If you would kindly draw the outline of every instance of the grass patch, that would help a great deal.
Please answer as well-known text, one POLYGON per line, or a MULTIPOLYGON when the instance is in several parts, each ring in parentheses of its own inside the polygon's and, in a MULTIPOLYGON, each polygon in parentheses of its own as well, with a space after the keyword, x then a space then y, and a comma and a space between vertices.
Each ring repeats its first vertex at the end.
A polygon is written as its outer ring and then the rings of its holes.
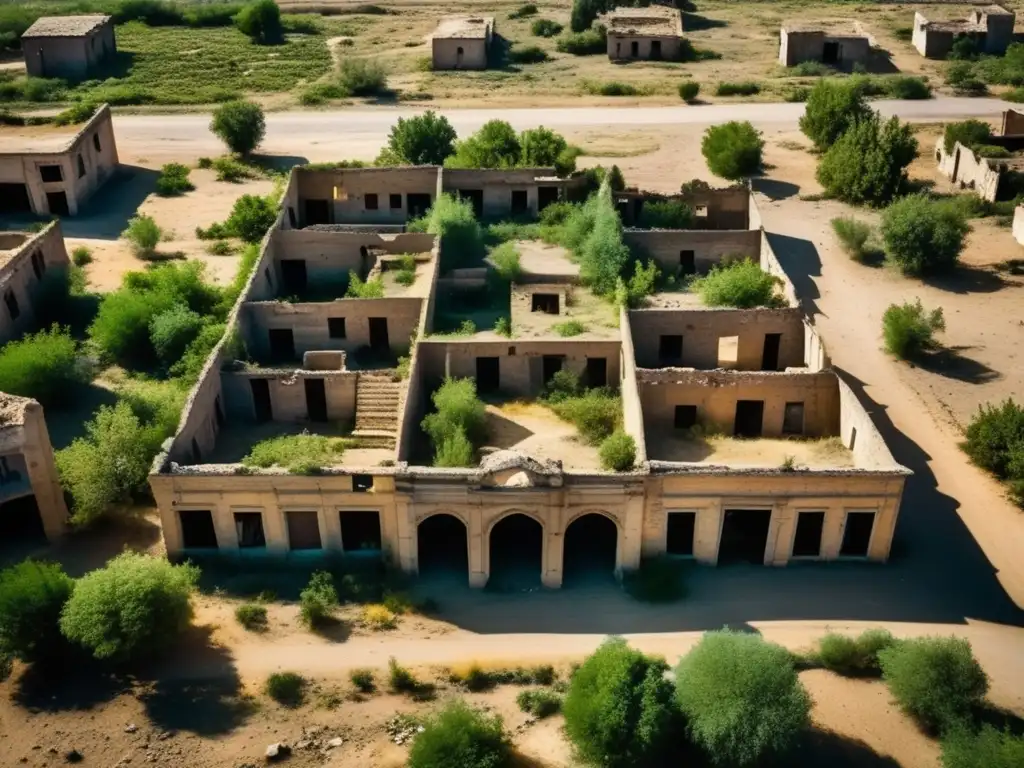
POLYGON ((301 706, 305 698, 306 680, 299 674, 292 672, 279 672, 270 674, 267 678, 264 689, 267 695, 283 706, 293 708, 301 706))
POLYGON ((851 259, 860 263, 865 263, 875 260, 883 255, 879 249, 868 244, 874 231, 868 223, 856 220, 852 217, 836 217, 831 220, 831 225, 843 249, 851 259))
POLYGON ((539 719, 545 718, 558 713, 561 709, 562 703, 562 697, 552 691, 542 689, 524 690, 517 696, 516 701, 521 711, 528 713, 539 719))
POLYGON ((639 96, 646 95, 649 91, 645 88, 636 86, 632 84, 619 81, 604 81, 606 82, 585 80, 581 84, 581 89, 587 94, 613 97, 624 96, 639 96))
POLYGON ((743 308, 784 306, 784 302, 775 292, 776 286, 782 283, 780 279, 763 271, 758 264, 748 259, 725 265, 715 265, 706 276, 691 281, 691 290, 699 294, 704 304, 708 306, 725 306, 743 308))
POLYGON ((742 82, 722 82, 717 85, 716 92, 716 96, 746 96, 759 94, 761 90, 761 86, 758 82, 750 81, 744 81, 742 82))
POLYGON ((237 607, 235 611, 235 617, 237 622, 248 631, 255 632, 264 632, 268 629, 267 611, 266 607, 257 603, 246 603, 237 607))
POLYGON ((256 443, 242 460, 243 465, 260 468, 283 467, 295 474, 305 474, 322 467, 340 463, 345 450, 354 446, 354 440, 338 437, 328 437, 304 432, 297 435, 290 435, 271 438, 256 443))
POLYGON ((587 329, 583 323, 575 320, 570 320, 553 326, 554 331, 561 337, 573 337, 583 334, 587 329))

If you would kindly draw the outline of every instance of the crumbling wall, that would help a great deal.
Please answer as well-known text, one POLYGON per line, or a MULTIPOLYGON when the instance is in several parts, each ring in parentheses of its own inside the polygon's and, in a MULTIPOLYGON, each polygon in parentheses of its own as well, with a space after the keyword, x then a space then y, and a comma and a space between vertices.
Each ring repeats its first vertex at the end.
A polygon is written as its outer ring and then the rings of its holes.
POLYGON ((352 270, 363 278, 376 261, 372 251, 382 251, 388 254, 418 254, 429 252, 433 246, 434 236, 423 233, 382 234, 374 232, 343 232, 303 229, 276 231, 272 237, 275 270, 279 275, 279 263, 282 259, 306 261, 307 282, 313 287, 319 282, 337 282, 352 270))
POLYGON ((355 416, 356 392, 359 373, 354 371, 319 371, 259 369, 221 373, 222 387, 229 420, 249 422, 254 421, 256 416, 250 380, 260 379, 268 382, 273 420, 284 422, 302 422, 310 419, 304 384, 305 379, 318 379, 324 382, 327 407, 327 417, 330 422, 353 424, 355 416))
POLYGON ((407 166, 409 167, 326 170, 297 169, 299 183, 296 215, 300 226, 308 226, 306 200, 327 201, 331 220, 326 223, 381 224, 402 224, 408 219, 408 194, 428 195, 431 201, 435 200, 440 169, 435 166, 407 166), (376 208, 371 207, 372 202, 367 195, 376 195, 376 208), (392 207, 391 196, 396 194, 398 206, 392 207))
POLYGON ((909 472, 894 459, 881 434, 855 393, 841 378, 837 377, 840 408, 840 436, 845 446, 851 450, 857 467, 862 468, 901 471, 909 472))
POLYGON ((1001 133, 1004 136, 1020 136, 1024 135, 1024 113, 1012 109, 1008 109, 1003 112, 1002 118, 1001 133))
POLYGON ((11 250, 6 254, 0 251, 0 294, 5 302, 0 308, 0 343, 12 340, 37 329, 38 325, 36 304, 43 281, 55 278, 55 273, 66 272, 69 267, 69 261, 59 220, 55 220, 35 235, 12 235, 7 237, 11 250), (6 303, 7 295, 12 296, 18 311, 18 317, 14 318, 11 308, 6 303))
POLYGON ((620 388, 623 406, 623 430, 634 439, 637 448, 636 463, 641 464, 647 460, 646 443, 642 412, 636 373, 636 358, 634 353, 631 326, 631 316, 625 307, 621 307, 619 327, 622 339, 620 351, 620 388))
POLYGON ((1001 174, 999 162, 979 157, 968 147, 957 141, 952 153, 946 154, 943 140, 940 136, 937 142, 935 152, 939 171, 963 189, 971 189, 982 199, 993 202, 997 199, 1001 174))
POLYGON ((774 251, 769 240, 768 234, 761 230, 761 240, 760 265, 762 270, 777 277, 782 281, 781 292, 789 307, 800 307, 800 302, 793 284, 774 251))
POLYGON ((692 250, 696 271, 702 275, 726 258, 749 258, 755 260, 759 258, 761 233, 756 230, 714 231, 692 230, 650 230, 628 229, 623 232, 623 240, 635 255, 653 258, 662 270, 672 275, 679 271, 684 252, 692 250))

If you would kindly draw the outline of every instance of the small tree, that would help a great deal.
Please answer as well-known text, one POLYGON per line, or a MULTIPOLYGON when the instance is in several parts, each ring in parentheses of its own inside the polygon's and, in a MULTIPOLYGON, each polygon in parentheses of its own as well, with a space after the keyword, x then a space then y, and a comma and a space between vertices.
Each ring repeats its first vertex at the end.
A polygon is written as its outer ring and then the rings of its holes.
POLYGON ((501 120, 491 120, 483 125, 475 134, 457 143, 455 153, 446 160, 446 165, 455 168, 512 168, 519 164, 521 149, 519 139, 509 123, 501 120))
POLYGON ((757 173, 761 168, 764 143, 761 133, 749 122, 730 121, 707 129, 702 140, 702 152, 710 170, 717 175, 727 179, 737 179, 757 173))
POLYGON ((945 330, 943 312, 941 307, 929 312, 924 309, 919 298, 914 303, 906 302, 901 305, 891 304, 883 315, 882 322, 885 347, 888 352, 902 359, 910 359, 918 356, 922 352, 931 348, 935 345, 933 338, 935 332, 945 330))
POLYGON ((880 652, 879 659, 885 681, 898 705, 928 729, 944 732, 966 721, 974 707, 980 704, 988 690, 989 681, 987 676, 973 655, 970 644, 966 639, 951 637, 926 637, 902 641, 880 652))
POLYGON ((819 151, 827 150, 851 127, 857 122, 871 117, 872 111, 868 105, 862 88, 858 83, 831 79, 820 79, 811 90, 808 96, 804 113, 799 122, 801 131, 810 138, 819 151))
POLYGON ((427 720, 413 742, 407 764, 408 768, 503 768, 511 765, 511 741, 505 730, 500 716, 488 716, 459 700, 452 700, 439 712, 427 720))
POLYGON ((385 93, 387 89, 387 72, 382 63, 374 59, 364 59, 348 58, 343 60, 339 68, 338 82, 346 95, 357 96, 372 96, 385 93))
POLYGON ((969 148, 973 148, 978 145, 985 145, 990 143, 992 136, 991 126, 987 123, 976 119, 969 119, 959 122, 947 123, 944 129, 943 140, 944 151, 948 154, 952 154, 957 142, 969 148))
POLYGON ((700 90, 700 84, 691 80, 681 82, 678 88, 678 92, 681 99, 686 103, 690 104, 696 101, 700 90))
POLYGON ((970 227, 962 210, 954 205, 930 200, 925 193, 900 198, 883 212, 880 229, 887 256, 905 274, 915 276, 925 276, 948 271, 956 265, 970 227))
POLYGON ((471 202, 454 197, 449 194, 443 194, 438 197, 427 216, 425 231, 440 237, 442 268, 449 269, 473 261, 483 255, 484 247, 483 231, 475 218, 471 202))
POLYGON ((244 7, 233 19, 238 29, 258 44, 276 44, 283 41, 283 27, 281 21, 279 8, 274 0, 256 0, 244 7))
POLYGON ((307 586, 300 594, 300 613, 301 619, 306 626, 314 629, 324 625, 331 617, 334 609, 339 603, 338 596, 331 573, 319 571, 313 573, 307 586))
POLYGON ((50 329, 27 335, 19 340, 9 342, 0 349, 0 392, 36 399, 45 406, 58 406, 64 403, 73 390, 89 378, 88 366, 80 359, 76 342, 71 338, 69 330, 54 325, 50 329))
POLYGON ((906 181, 906 169, 916 156, 917 142, 909 125, 902 124, 894 117, 884 123, 876 114, 869 118, 862 118, 842 134, 823 155, 817 170, 817 178, 828 196, 852 203, 879 206, 891 201, 906 181))
POLYGON ((558 176, 567 177, 576 170, 576 157, 582 152, 578 148, 570 146, 562 135, 542 126, 535 129, 524 130, 519 136, 520 153, 518 164, 524 167, 554 167, 558 176))
POLYGON ((783 753, 793 746, 799 733, 808 725, 811 700, 798 678, 789 652, 780 646, 765 642, 760 636, 724 630, 706 634, 693 650, 681 660, 676 670, 676 683, 679 703, 687 719, 692 738, 718 763, 735 766, 747 766, 783 753))
POLYGON ((128 240, 133 252, 137 257, 145 259, 153 256, 163 236, 163 232, 152 217, 145 214, 140 214, 129 220, 128 225, 121 236, 128 240))
POLYGON ((1024 737, 1014 734, 1009 730, 1000 731, 986 723, 977 733, 973 732, 966 728, 958 728, 943 739, 941 756, 942 768, 1018 768, 1024 764, 1024 737))
POLYGON ((468 444, 471 452, 474 444, 482 438, 486 416, 484 404, 477 398, 475 381, 469 378, 455 379, 448 378, 431 397, 436 411, 423 418, 422 427, 430 438, 435 450, 436 463, 441 466, 466 466, 466 463, 450 463, 456 459, 465 458, 465 445, 468 444))
POLYGON ((199 575, 199 569, 189 564, 173 565, 165 559, 131 552, 125 552, 110 561, 105 567, 86 574, 78 583, 62 614, 60 624, 64 637, 85 647, 98 659, 135 660, 154 655, 174 645, 180 635, 188 626, 192 617, 191 596, 199 575))
POLYGON ((238 100, 224 103, 214 111, 210 127, 211 131, 223 141, 230 151, 246 156, 253 152, 258 147, 265 135, 265 117, 262 109, 257 103, 238 100))
POLYGON ((1024 479, 1024 408, 1011 398, 996 406, 982 404, 966 429, 966 439, 962 446, 974 463, 1002 478, 1013 478, 1024 479))
POLYGON ((189 178, 190 171, 188 167, 180 163, 169 163, 162 166, 161 173, 156 182, 157 193, 162 196, 178 196, 195 189, 189 178))
POLYGON ((395 164, 426 165, 441 165, 454 151, 456 132, 446 117, 429 110, 422 115, 409 118, 399 118, 396 124, 391 128, 387 145, 384 151, 395 164))
POLYGON ((149 326, 151 343, 161 364, 168 369, 183 356, 190 343, 198 336, 205 324, 205 319, 182 304, 178 304, 154 316, 149 326))
POLYGON ((73 592, 74 581, 65 574, 59 565, 26 560, 0 572, 0 656, 11 656, 27 662, 52 659, 65 648, 59 624, 62 609, 73 592))
POLYGON ((602 442, 599 448, 599 456, 602 468, 609 471, 623 472, 632 469, 636 460, 636 444, 632 437, 621 430, 616 430, 602 442))
POLYGON ((671 684, 664 677, 667 666, 662 660, 648 657, 630 647, 620 638, 611 638, 585 660, 572 677, 563 708, 566 732, 580 761, 602 768, 629 768, 653 763, 671 750, 674 719, 671 684))

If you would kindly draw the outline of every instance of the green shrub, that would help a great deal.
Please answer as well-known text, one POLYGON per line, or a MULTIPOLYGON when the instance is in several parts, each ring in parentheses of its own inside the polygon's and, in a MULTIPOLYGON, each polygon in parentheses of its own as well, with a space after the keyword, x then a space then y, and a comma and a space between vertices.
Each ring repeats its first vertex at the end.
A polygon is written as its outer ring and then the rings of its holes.
POLYGON ((235 25, 241 32, 252 39, 254 43, 266 45, 284 42, 284 31, 281 21, 280 9, 273 0, 255 0, 243 8, 234 18, 235 25))
POLYGON ((256 103, 239 100, 223 103, 215 109, 209 129, 223 141, 230 151, 243 155, 248 155, 258 147, 265 135, 265 118, 262 108, 256 103))
POLYGON ((1009 730, 1001 731, 985 723, 977 733, 965 728, 957 728, 943 739, 941 756, 942 768, 1018 768, 1024 764, 1024 738, 1009 730))
POLYGON ((978 157, 994 159, 1004 159, 1012 157, 1013 153, 1001 146, 987 145, 978 145, 973 148, 978 157))
POLYGON ((369 96, 382 95, 388 92, 387 79, 387 72, 383 64, 375 59, 368 59, 346 58, 340 63, 338 79, 339 84, 348 95, 355 96, 369 96))
POLYGON ((631 768, 642 765, 650 765, 672 753, 675 720, 671 685, 664 677, 667 666, 662 660, 648 657, 630 647, 620 638, 610 638, 585 660, 571 678, 568 692, 562 706, 565 719, 565 731, 580 761, 601 768, 631 768))
POLYGON ((862 263, 867 260, 870 250, 867 245, 872 233, 872 228, 868 223, 849 217, 838 217, 831 220, 832 227, 844 251, 854 260, 862 263))
POLYGON ((666 556, 655 556, 641 559, 639 567, 624 574, 623 587, 630 596, 639 601, 654 603, 669 603, 683 599, 688 594, 685 582, 685 564, 677 559, 666 556))
POLYGON ((255 632, 261 632, 266 631, 268 624, 266 607, 257 603, 245 603, 236 607, 235 614, 236 621, 244 628, 248 631, 255 632))
POLYGON ((294 472, 299 468, 312 466, 321 467, 340 463, 345 450, 353 446, 353 442, 350 438, 332 437, 304 432, 296 435, 283 435, 262 440, 253 445, 247 455, 242 459, 242 463, 248 466, 263 468, 278 466, 294 472))
POLYGON ((502 316, 497 319, 494 326, 494 332, 507 338, 511 338, 512 334, 512 327, 510 318, 506 316, 502 316))
MULTIPOLYGON (((96 658, 132 661, 151 656, 175 646, 192 619, 191 595, 199 576, 199 569, 189 564, 175 565, 163 558, 125 551, 108 562, 105 567, 89 572, 79 580, 62 613, 60 624, 65 637, 89 650, 96 658)), ((109 463, 116 459, 108 454, 101 460, 109 463)))
POLYGON ((856 638, 835 633, 828 633, 819 640, 817 655, 817 659, 825 668, 842 675, 853 677, 878 675, 881 671, 878 655, 881 651, 893 645, 897 640, 886 630, 880 629, 865 630, 856 638))
POLYGON ((462 141, 457 142, 455 152, 446 162, 447 167, 460 168, 514 168, 520 161, 522 150, 518 136, 509 123, 501 120, 489 120, 478 131, 462 141))
POLYGON ((520 151, 518 165, 529 168, 553 167, 559 177, 567 177, 576 170, 576 158, 583 152, 578 148, 570 145, 562 135, 542 126, 537 128, 524 130, 518 136, 520 151))
POLYGON ((207 229, 197 228, 196 235, 202 239, 222 239, 228 237, 236 237, 253 244, 260 242, 276 221, 278 213, 276 200, 272 197, 264 197, 245 193, 237 199, 227 220, 221 224, 213 224, 207 229))
POLYGON ((558 39, 556 46, 559 52, 580 56, 602 54, 606 53, 606 32, 602 26, 577 32, 572 32, 564 35, 558 39))
POLYGON ((410 670, 400 665, 394 657, 390 657, 388 664, 388 680, 389 690, 394 693, 415 693, 419 691, 421 685, 410 670))
POLYGON ((975 119, 970 119, 958 122, 948 123, 944 127, 943 140, 944 151, 948 154, 952 154, 955 148, 957 141, 970 149, 980 144, 988 144, 992 137, 991 127, 988 123, 975 119))
POLYGON ((329 100, 345 98, 348 94, 342 86, 336 83, 319 82, 307 86, 300 91, 299 96, 299 102, 305 106, 316 106, 324 104, 329 100))
POLYGON ((90 101, 86 101, 76 103, 54 116, 52 121, 54 125, 62 126, 69 125, 76 125, 84 123, 91 119, 97 110, 96 104, 90 101))
POLYGON ((428 435, 435 450, 434 466, 471 466, 475 451, 474 446, 483 436, 485 417, 485 406, 476 396, 475 380, 469 378, 459 379, 445 379, 439 389, 432 395, 435 411, 423 418, 422 427, 428 435))
POLYGON ((946 732, 967 720, 973 708, 982 702, 988 690, 988 677, 974 657, 969 643, 966 639, 951 637, 927 637, 904 640, 880 652, 878 656, 884 679, 898 705, 924 727, 937 732, 946 732))
POLYGON ((163 232, 152 217, 145 214, 139 214, 129 220, 127 227, 121 235, 128 241, 131 248, 136 257, 144 259, 152 258, 163 236, 163 232))
POLYGON ((1024 88, 1016 88, 1002 94, 1003 100, 1015 103, 1020 103, 1024 102, 1024 88))
POLYGON ((91 249, 85 246, 78 246, 73 249, 71 257, 73 265, 77 267, 83 267, 93 262, 93 259, 91 249))
POLYGON ((705 131, 702 141, 702 153, 711 171, 717 175, 727 179, 737 179, 757 173, 761 168, 764 143, 761 133, 748 122, 732 121, 710 127, 705 131))
POLYGON ((66 649, 60 630, 59 622, 62 610, 74 590, 74 581, 64 573, 60 565, 37 562, 29 559, 0 571, 0 656, 17 658, 27 662, 55 660, 66 649))
POLYGON ((236 183, 245 179, 256 178, 256 172, 249 166, 230 156, 217 157, 211 161, 211 168, 215 171, 217 180, 232 183, 236 183))
POLYGON ((531 31, 533 35, 548 38, 555 37, 563 31, 563 25, 555 21, 547 19, 536 19, 531 26, 531 31))
POLYGON ((754 95, 760 93, 761 87, 759 83, 752 81, 744 81, 742 82, 722 82, 717 85, 716 92, 716 96, 743 96, 754 95))
POLYGON ((779 278, 763 271, 758 264, 746 258, 740 261, 712 266, 708 274, 692 281, 691 289, 700 295, 703 303, 708 306, 724 306, 740 308, 752 308, 762 306, 778 306, 783 302, 776 294, 776 287, 782 283, 779 278))
POLYGON ((379 277, 364 281, 359 276, 354 270, 350 270, 348 284, 345 296, 347 298, 359 298, 363 299, 380 298, 384 298, 384 289, 383 280, 379 277))
POLYGON ((602 469, 608 471, 623 472, 633 469, 636 459, 636 445, 633 437, 618 429, 611 434, 600 444, 598 453, 602 469))
POLYGON ((921 77, 893 75, 884 79, 885 94, 896 99, 911 100, 922 100, 931 98, 932 90, 926 79, 921 77))
POLYGON ((1024 480, 1024 409, 1011 398, 996 406, 982 405, 967 427, 962 447, 974 463, 1003 479, 1024 480))
POLYGON ((182 357, 188 347, 197 337, 205 324, 205 319, 182 304, 175 304, 170 308, 154 316, 149 325, 150 341, 158 359, 164 367, 169 368, 182 357))
POLYGON ((427 216, 426 231, 440 238, 442 268, 446 270, 476 261, 484 253, 484 242, 482 230, 474 215, 472 204, 468 201, 461 200, 449 194, 443 194, 438 197, 427 216))
POLYGON ((508 14, 508 19, 517 19, 529 17, 537 14, 538 10, 537 5, 530 3, 521 6, 508 14))
POLYGON ((416 737, 412 744, 407 763, 408 768, 451 768, 456 765, 462 768, 506 768, 511 765, 511 741, 504 728, 500 716, 489 716, 459 700, 453 700, 424 722, 422 731, 416 737))
POLYGON ((356 689, 363 693, 371 693, 375 691, 376 685, 373 671, 369 669, 356 669, 351 671, 350 676, 350 680, 356 689))
POLYGON ((189 178, 189 167, 179 163, 170 163, 162 166, 161 173, 156 182, 156 192, 162 196, 178 196, 195 189, 189 178))
POLYGON ((640 228, 655 229, 688 229, 692 227, 694 214, 692 207, 679 200, 652 200, 645 203, 641 210, 637 224, 640 228))
POLYGON ((513 63, 527 64, 540 63, 546 61, 548 57, 547 53, 541 47, 534 45, 518 48, 513 48, 509 51, 508 56, 509 61, 513 63))
POLYGON ((222 323, 213 323, 204 326, 196 337, 187 346, 182 357, 171 366, 168 372, 171 377, 180 377, 189 382, 193 382, 197 379, 213 349, 223 337, 227 326, 222 323))
MULTIPOLYGON (((592 445, 599 445, 612 435, 622 418, 622 406, 620 397, 602 389, 591 389, 579 395, 566 397, 549 401, 550 406, 559 417, 575 426, 585 443, 592 445)), ((624 458, 622 451, 626 448, 621 440, 617 440, 618 446, 610 451, 617 458, 624 458)))
POLYGON ((947 69, 946 76, 946 81, 954 90, 959 95, 971 96, 984 94, 987 90, 986 84, 975 76, 974 68, 969 62, 957 61, 950 64, 947 69))
POLYGON ((533 689, 520 692, 517 696, 516 701, 519 709, 539 719, 543 719, 559 712, 562 706, 562 698, 555 692, 543 689, 533 689))
POLYGON ((895 116, 883 124, 877 113, 870 118, 862 118, 842 134, 825 153, 818 166, 816 175, 827 196, 855 204, 882 205, 892 200, 906 182, 906 169, 916 156, 917 142, 909 125, 901 124, 895 116))
POLYGON ((595 82, 597 81, 584 81, 580 84, 584 91, 592 95, 611 96, 637 96, 642 95, 642 89, 632 84, 619 81, 595 82))
POLYGON ((622 226, 612 198, 610 183, 606 180, 597 192, 567 220, 565 227, 566 246, 577 255, 580 265, 580 278, 599 295, 610 295, 616 290, 623 271, 630 262, 630 252, 622 238, 622 226))
POLYGON ((808 94, 805 111, 799 122, 801 131, 810 139, 818 150, 823 151, 832 146, 852 125, 871 115, 863 90, 850 81, 832 80, 821 80, 815 84, 808 94))
POLYGON ((553 325, 553 329, 560 337, 573 337, 583 334, 587 329, 585 325, 576 319, 553 325))
POLYGON ((931 200, 925 193, 903 197, 894 203, 883 212, 880 230, 888 259, 906 275, 925 276, 949 271, 956 266, 970 228, 963 211, 952 205, 931 200))
POLYGON ((688 104, 695 102, 699 94, 700 88, 700 84, 692 80, 688 80, 680 83, 678 87, 678 92, 681 99, 688 104))
POLYGON ((676 669, 676 684, 679 703, 687 719, 691 738, 719 763, 737 766, 749 766, 785 753, 792 747, 802 730, 808 726, 811 699, 799 681, 789 652, 780 646, 766 642, 758 635, 723 630, 705 634, 701 641, 680 661, 676 669))
POLYGON ((514 243, 506 242, 493 249, 489 258, 494 270, 501 279, 511 283, 518 280, 522 273, 519 250, 514 243))
POLYGON ((0 392, 36 399, 45 406, 59 406, 71 396, 77 386, 88 381, 90 377, 88 367, 79 355, 76 342, 71 338, 69 330, 54 325, 49 329, 26 335, 20 340, 10 341, 0 349, 0 392))
POLYGON ((301 706, 305 697, 306 679, 295 672, 272 672, 266 680, 264 689, 267 695, 283 706, 293 708, 301 706))
POLYGON ((330 573, 323 571, 317 571, 312 574, 309 582, 300 594, 300 619, 309 629, 314 629, 324 626, 332 619, 334 610, 338 604, 338 597, 333 578, 330 573))
POLYGON ((386 148, 382 153, 395 164, 426 165, 440 165, 455 152, 456 131, 446 117, 429 110, 422 115, 406 118, 400 118, 390 131, 386 148))
POLYGON ((936 346, 933 338, 934 332, 946 330, 941 307, 929 312, 924 309, 919 298, 914 303, 906 302, 900 305, 892 304, 886 309, 882 319, 883 337, 886 350, 901 359, 913 359, 923 352, 936 346))

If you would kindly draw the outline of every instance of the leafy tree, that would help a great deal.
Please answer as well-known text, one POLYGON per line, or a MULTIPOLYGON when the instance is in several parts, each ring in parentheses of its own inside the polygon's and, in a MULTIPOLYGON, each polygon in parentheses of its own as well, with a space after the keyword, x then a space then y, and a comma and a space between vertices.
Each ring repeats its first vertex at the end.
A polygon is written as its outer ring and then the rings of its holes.
POLYGON ((605 3, 601 0, 573 0, 570 18, 570 29, 574 32, 579 33, 589 29, 598 16, 605 8, 605 3))
POLYGON ((852 126, 861 120, 870 118, 872 113, 862 89, 858 84, 831 79, 820 79, 811 90, 807 98, 805 111, 799 122, 801 131, 811 140, 819 151, 827 150, 852 126))
POLYGON ((489 716, 459 700, 453 700, 424 723, 422 732, 417 735, 412 745, 407 764, 409 768, 505 768, 511 765, 512 754, 510 738, 505 730, 500 716, 489 716))
POLYGON ((232 152, 247 156, 259 146, 265 135, 265 120, 262 108, 254 102, 238 100, 224 103, 215 109, 209 129, 223 141, 232 152))
POLYGON ((456 144, 455 154, 446 160, 446 165, 453 168, 513 168, 520 163, 521 149, 519 139, 509 123, 499 120, 492 120, 484 124, 478 132, 456 144))
POLYGON ((90 572, 80 579, 64 609, 60 621, 61 629, 66 638, 83 646, 97 658, 132 661, 152 656, 173 646, 192 619, 191 596, 199 575, 199 569, 189 564, 173 565, 167 559, 131 552, 125 552, 113 559, 103 568, 90 572))
POLYGON ((150 341, 162 366, 169 368, 182 357, 190 343, 198 336, 205 323, 205 318, 182 304, 177 304, 154 316, 150 323, 150 341))
POLYGON ((758 264, 747 258, 740 261, 713 266, 707 275, 695 279, 691 284, 691 290, 699 294, 704 304, 708 306, 724 306, 742 308, 750 308, 762 306, 780 306, 781 300, 775 295, 776 286, 782 283, 780 279, 762 270, 758 264))
POLYGON ((727 179, 737 179, 757 173, 761 167, 764 143, 761 133, 749 122, 730 121, 707 129, 702 140, 702 152, 710 170, 717 175, 727 179))
POLYGON ((381 156, 386 156, 390 164, 431 165, 441 165, 455 150, 456 132, 446 117, 429 110, 422 115, 409 118, 399 118, 397 122, 391 129, 386 147, 381 156))
POLYGON ((793 746, 800 732, 808 725, 811 700, 798 678, 789 652, 780 646, 766 642, 757 635, 722 630, 705 634, 701 641, 680 662, 676 669, 676 684, 679 703, 688 723, 692 739, 702 747, 715 763, 732 766, 754 765, 765 759, 784 753, 793 746))
POLYGON ((1024 479, 1024 408, 1009 398, 998 406, 983 404, 966 429, 966 439, 962 446, 974 463, 1002 478, 1024 479))
POLYGON ((349 58, 342 61, 339 69, 338 82, 345 95, 358 96, 372 96, 382 94, 387 91, 387 71, 380 61, 369 58, 349 58))
POLYGON ((234 18, 234 23, 239 30, 258 44, 276 44, 282 42, 284 38, 279 8, 274 0, 255 0, 242 8, 234 18))
POLYGON ((59 625, 61 612, 74 588, 74 581, 64 573, 60 565, 39 562, 29 559, 0 572, 0 656, 15 657, 27 662, 53 659, 65 648, 59 625))
POLYGON ((629 647, 622 638, 610 638, 588 657, 572 677, 563 706, 566 732, 580 760, 600 768, 630 768, 650 764, 669 753, 675 717, 671 685, 664 677, 667 666, 662 660, 649 657, 629 647))
POLYGON ((981 703, 987 693, 989 684, 987 676, 973 655, 970 643, 966 639, 953 637, 926 637, 902 641, 878 653, 884 679, 898 705, 925 727, 938 732, 945 732, 965 722, 969 717, 973 708, 981 703))
POLYGON ((475 217, 471 201, 462 200, 446 193, 439 196, 426 217, 425 231, 440 237, 442 268, 446 270, 474 261, 483 255, 484 247, 483 232, 475 217))
POLYGON ((519 136, 521 152, 518 164, 524 167, 554 167, 559 176, 566 177, 576 170, 576 157, 581 153, 579 149, 570 146, 562 135, 541 126, 537 128, 523 131, 519 136))
POLYGON ((962 210, 955 206, 930 199, 923 193, 900 198, 883 212, 880 230, 888 258, 905 274, 916 276, 935 274, 952 269, 957 263, 970 227, 962 210))
POLYGON ((879 115, 860 120, 842 134, 823 156, 817 170, 817 178, 828 196, 855 204, 882 205, 892 200, 906 181, 906 169, 916 156, 917 142, 909 125, 901 124, 895 116, 883 124, 879 115))
POLYGON ((973 148, 978 145, 984 145, 989 143, 992 137, 991 127, 988 123, 975 119, 970 119, 958 122, 947 123, 944 129, 943 142, 945 153, 950 154, 954 151, 955 145, 958 142, 969 148, 973 148))
POLYGON ((448 462, 465 458, 467 444, 471 447, 483 438, 485 419, 485 405, 477 398, 475 381, 469 378, 455 379, 449 378, 431 395, 435 410, 423 419, 422 426, 434 446, 436 459, 445 458, 444 463, 436 462, 443 466, 466 466, 466 463, 454 464, 448 462))
POLYGON ((71 338, 69 330, 55 325, 49 329, 26 335, 22 339, 9 342, 0 349, 0 392, 36 399, 45 406, 58 406, 65 402, 75 387, 89 380, 88 366, 80 359, 76 342, 71 338))
POLYGON ((923 351, 934 347, 933 336, 935 332, 945 330, 945 324, 941 307, 927 313, 918 298, 914 303, 906 302, 901 305, 891 304, 883 315, 882 322, 885 347, 888 352, 902 359, 908 359, 916 357, 923 351))
POLYGON ((965 728, 958 728, 943 739, 941 756, 942 768, 1018 768, 1024 764, 1024 737, 1014 734, 1009 730, 1001 731, 985 723, 977 734, 965 728))
POLYGON ((599 456, 602 469, 620 472, 632 469, 636 460, 636 445, 634 439, 622 430, 616 430, 602 442, 599 448, 599 456))

